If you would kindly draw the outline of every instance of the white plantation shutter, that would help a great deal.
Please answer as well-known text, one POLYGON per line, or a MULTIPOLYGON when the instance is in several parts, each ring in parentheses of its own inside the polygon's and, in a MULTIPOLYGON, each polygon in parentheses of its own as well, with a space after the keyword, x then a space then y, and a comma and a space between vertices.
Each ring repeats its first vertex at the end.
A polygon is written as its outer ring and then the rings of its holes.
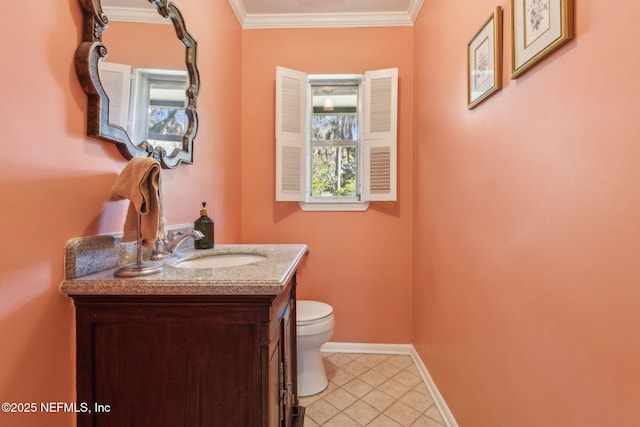
POLYGON ((363 172, 362 201, 394 201, 397 197, 397 105, 398 75, 397 68, 381 70, 366 72, 363 83, 364 87, 364 106, 363 160, 362 164, 363 172))
POLYGON ((99 62, 98 67, 100 81, 109 99, 109 122, 113 125, 119 126, 126 130, 128 128, 131 75, 132 68, 128 65, 106 62, 99 62))
POLYGON ((276 67, 276 201, 305 201, 306 186, 306 158, 307 100, 307 75, 304 73, 280 67, 276 67))

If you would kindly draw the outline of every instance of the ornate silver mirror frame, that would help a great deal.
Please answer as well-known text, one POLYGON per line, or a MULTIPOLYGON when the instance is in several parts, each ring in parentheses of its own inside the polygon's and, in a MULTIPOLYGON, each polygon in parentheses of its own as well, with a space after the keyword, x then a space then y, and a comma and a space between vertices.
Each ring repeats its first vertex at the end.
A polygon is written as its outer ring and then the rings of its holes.
POLYGON ((109 100, 99 76, 99 63, 107 57, 107 48, 103 42, 103 32, 107 29, 109 21, 102 8, 101 0, 79 0, 83 13, 82 40, 76 51, 75 62, 76 71, 81 85, 88 98, 87 125, 87 135, 116 143, 118 150, 128 160, 135 156, 152 157, 158 160, 164 168, 174 168, 182 162, 193 163, 193 144, 197 131, 197 97, 199 89, 199 75, 196 62, 197 42, 187 30, 183 16, 174 2, 166 0, 147 0, 156 7, 160 16, 172 21, 178 40, 184 44, 186 52, 185 59, 188 79, 186 90, 185 111, 186 119, 185 132, 178 148, 169 153, 146 140, 136 144, 124 128, 109 122, 109 100))

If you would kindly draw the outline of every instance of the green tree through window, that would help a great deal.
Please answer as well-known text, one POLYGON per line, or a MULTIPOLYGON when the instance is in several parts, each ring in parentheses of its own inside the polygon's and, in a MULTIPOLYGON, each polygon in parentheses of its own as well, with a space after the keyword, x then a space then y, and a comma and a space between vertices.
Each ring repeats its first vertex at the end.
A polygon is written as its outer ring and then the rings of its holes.
POLYGON ((313 99, 313 110, 311 120, 311 197, 358 197, 358 164, 359 152, 358 105, 359 87, 350 81, 348 85, 336 83, 328 86, 325 82, 310 85, 313 99))

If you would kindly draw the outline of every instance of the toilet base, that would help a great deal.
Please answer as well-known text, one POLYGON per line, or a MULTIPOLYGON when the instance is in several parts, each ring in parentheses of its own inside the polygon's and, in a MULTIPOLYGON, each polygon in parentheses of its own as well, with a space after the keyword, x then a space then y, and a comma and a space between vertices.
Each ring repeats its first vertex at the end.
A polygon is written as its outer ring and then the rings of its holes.
POLYGON ((313 395, 321 392, 328 386, 328 382, 321 354, 319 348, 308 350, 302 350, 298 349, 297 355, 298 373, 298 396, 303 397, 313 395))

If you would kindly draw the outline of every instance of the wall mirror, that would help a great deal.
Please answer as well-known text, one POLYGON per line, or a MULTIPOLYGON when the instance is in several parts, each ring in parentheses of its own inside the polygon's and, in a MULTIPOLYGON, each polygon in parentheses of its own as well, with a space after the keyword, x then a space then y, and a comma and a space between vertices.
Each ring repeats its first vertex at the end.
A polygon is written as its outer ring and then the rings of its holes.
POLYGON ((154 157, 166 168, 173 168, 182 163, 193 163, 193 146, 198 124, 196 102, 199 89, 199 77, 196 61, 197 42, 188 31, 182 14, 174 2, 166 0, 78 0, 83 10, 82 40, 76 52, 75 62, 76 70, 81 85, 88 97, 87 134, 116 144, 121 154, 128 159, 137 156, 154 157))

